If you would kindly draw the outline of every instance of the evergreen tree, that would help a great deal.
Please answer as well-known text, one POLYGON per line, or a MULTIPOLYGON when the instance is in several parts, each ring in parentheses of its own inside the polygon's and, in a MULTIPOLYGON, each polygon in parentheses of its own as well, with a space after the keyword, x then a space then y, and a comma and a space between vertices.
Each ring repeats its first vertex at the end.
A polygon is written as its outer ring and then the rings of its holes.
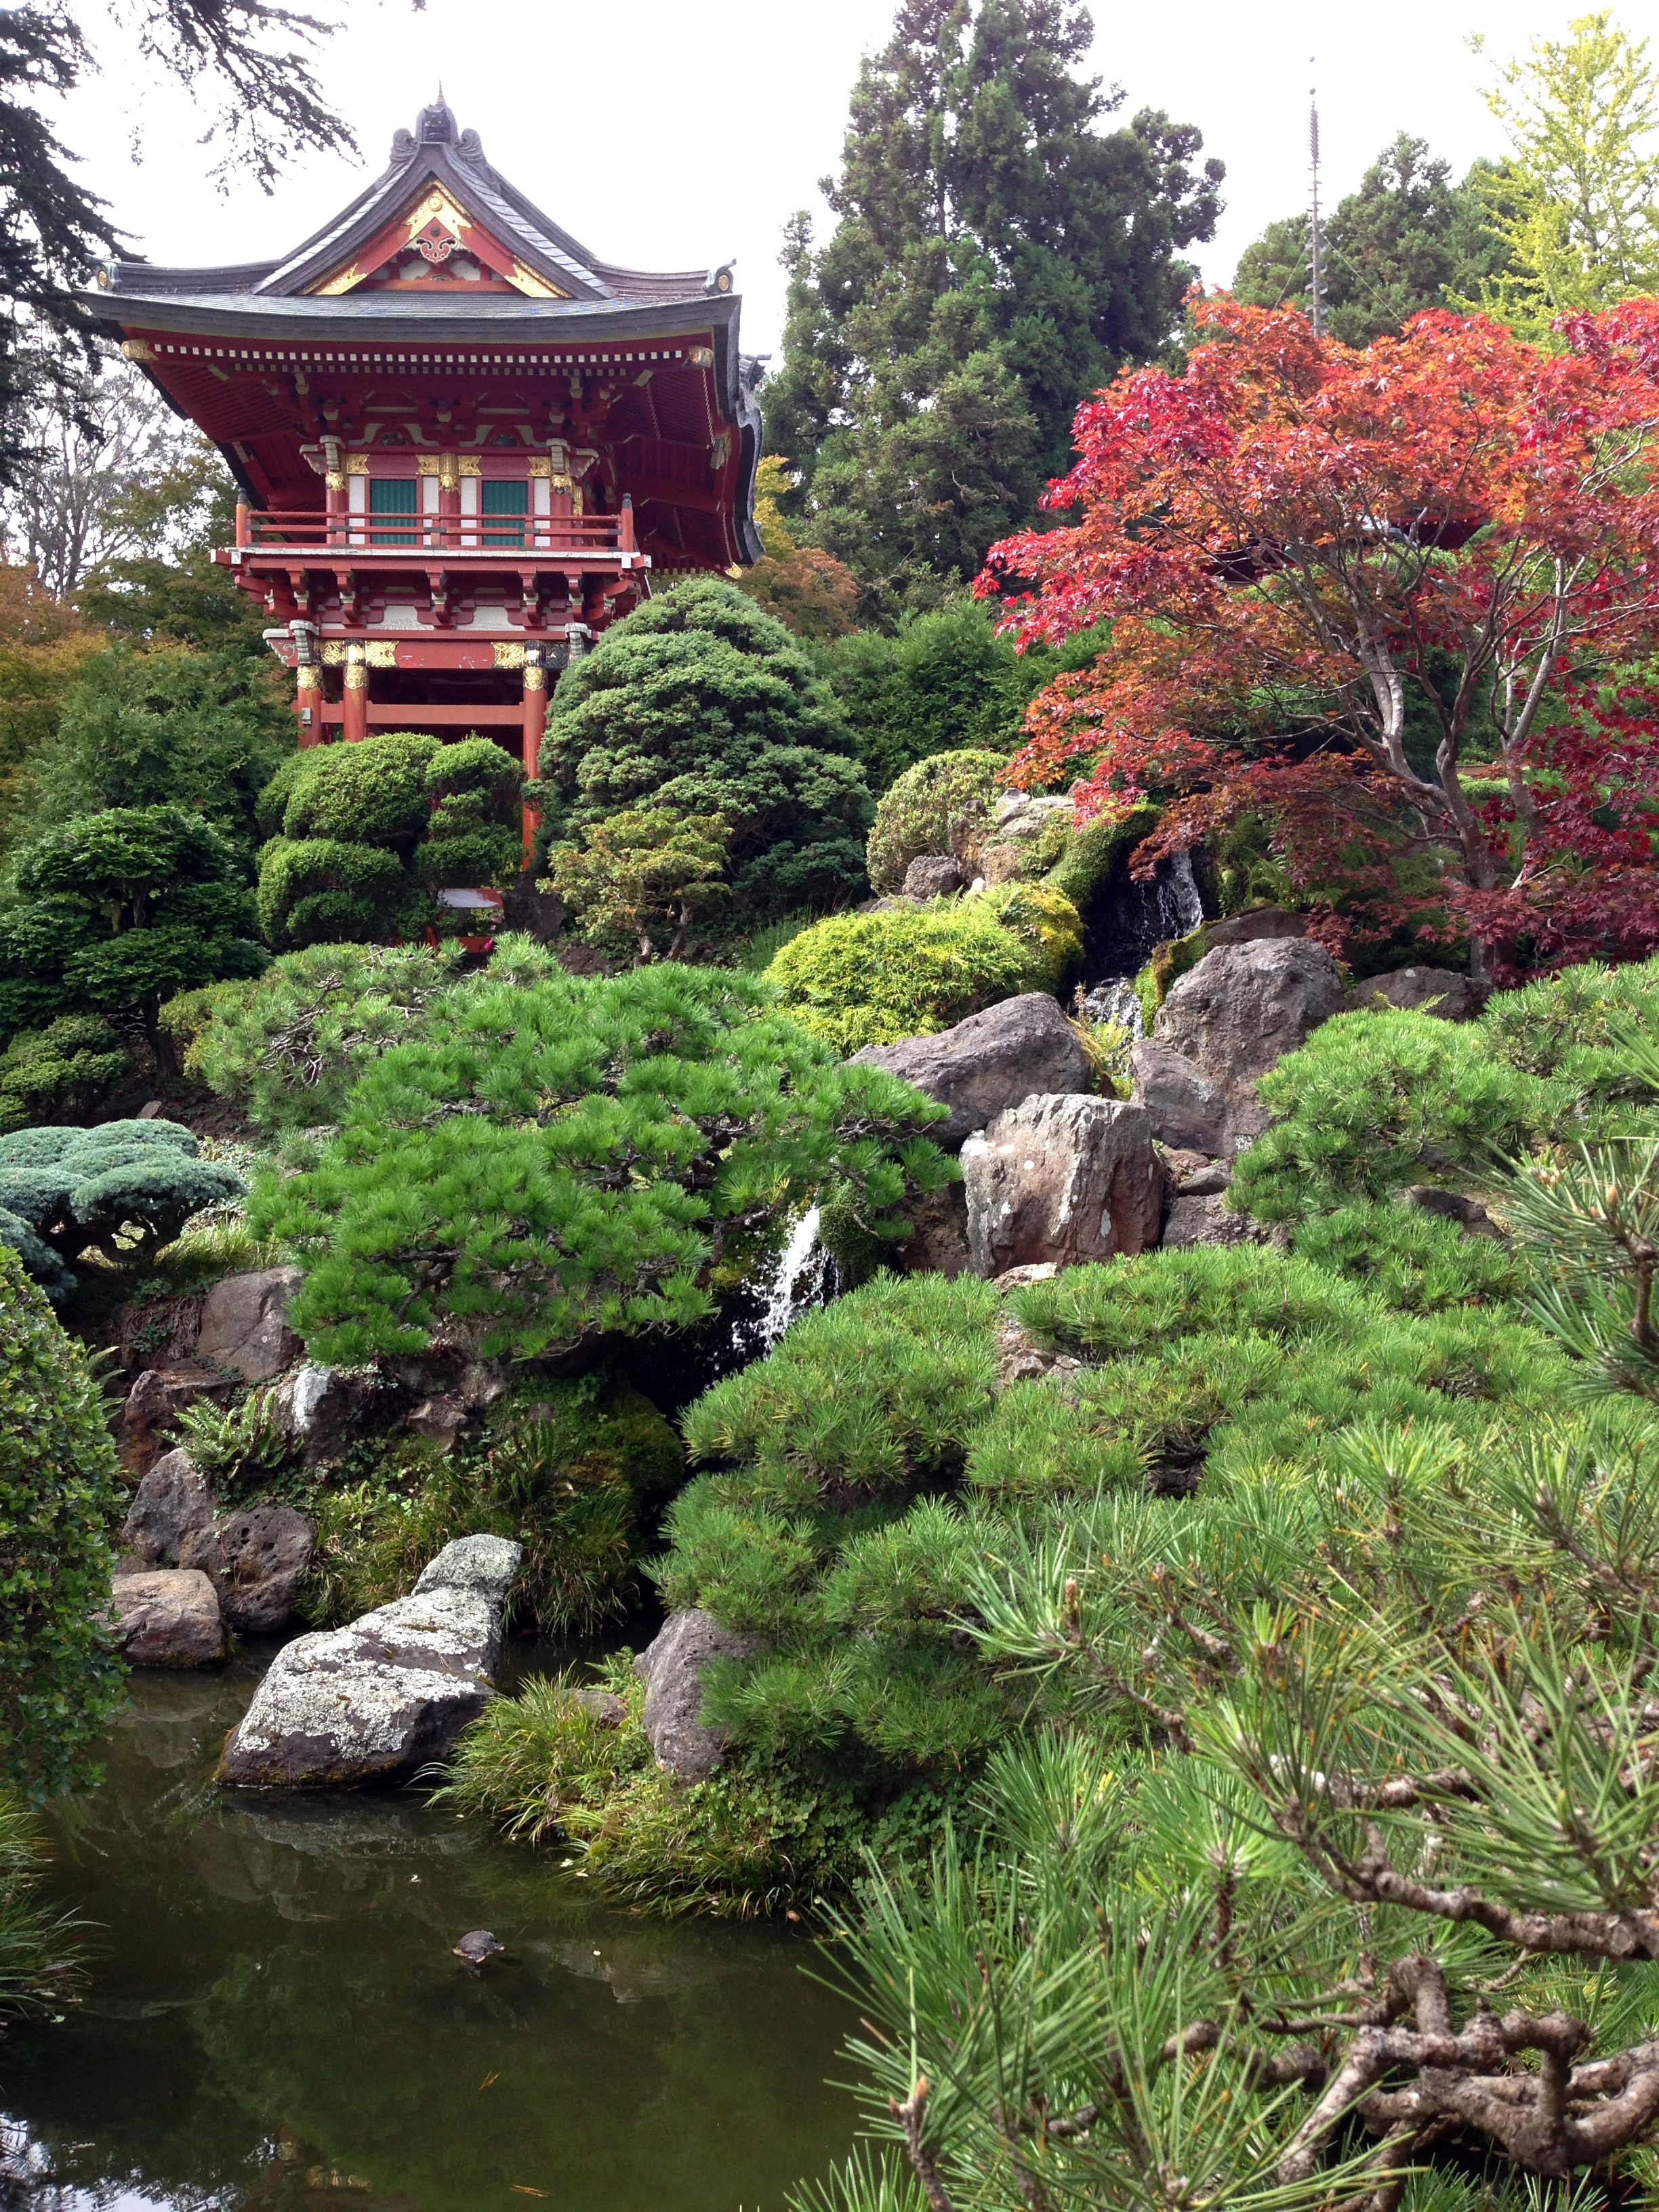
MULTIPOLYGON (((1461 185, 1453 183, 1448 161, 1430 158, 1426 142, 1402 131, 1366 172, 1358 190, 1341 199, 1322 229, 1322 287, 1326 327, 1341 343, 1358 346, 1399 331, 1412 314, 1477 291, 1504 266, 1505 247, 1487 222, 1477 169, 1461 185)), ((1231 289, 1248 306, 1310 307, 1309 217, 1302 214, 1276 221, 1242 255, 1231 289)))
POLYGON ((823 183, 838 225, 820 250, 804 212, 787 226, 784 260, 791 278, 782 369, 767 394, 770 443, 799 471, 793 503, 799 532, 848 562, 868 583, 923 605, 943 596, 938 577, 965 579, 1008 521, 1031 514, 1042 482, 1066 467, 1076 404, 1127 361, 1153 358, 1172 341, 1192 271, 1178 250, 1212 234, 1223 166, 1212 159, 1197 170, 1200 133, 1149 110, 1113 131, 1099 128, 1124 97, 1074 73, 1093 36, 1089 14, 1063 0, 902 0, 890 46, 865 65, 853 95, 841 178, 823 183))

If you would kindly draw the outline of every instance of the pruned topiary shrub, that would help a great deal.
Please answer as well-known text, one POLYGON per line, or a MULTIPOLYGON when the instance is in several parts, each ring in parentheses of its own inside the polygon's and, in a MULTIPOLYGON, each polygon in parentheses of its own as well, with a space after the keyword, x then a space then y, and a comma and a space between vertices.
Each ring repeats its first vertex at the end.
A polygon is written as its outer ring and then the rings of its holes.
POLYGON ((489 739, 473 738, 450 744, 418 733, 386 732, 356 743, 315 746, 293 757, 260 796, 260 823, 270 838, 259 854, 258 900, 260 928, 271 945, 287 949, 332 941, 376 941, 418 936, 428 927, 456 930, 460 925, 434 898, 440 889, 489 887, 512 880, 520 870, 519 811, 523 778, 514 757, 489 739))
POLYGON ((176 1237, 191 1214, 243 1192, 242 1181, 229 1170, 198 1158, 195 1134, 179 1125, 160 1120, 112 1122, 89 1129, 58 1127, 32 1127, 0 1138, 0 1243, 16 1249, 27 1269, 55 1297, 67 1295, 76 1285, 69 1264, 91 1249, 113 1266, 136 1266, 176 1237))
POLYGON ((439 1340, 507 1364, 564 1352, 595 1337, 696 1322, 775 1244, 781 1227, 832 1176, 857 1186, 872 1231, 892 1238, 903 1233, 896 1208, 911 1194, 948 1180, 948 1164, 922 1133, 940 1111, 876 1069, 836 1067, 828 1048, 775 1011, 770 990, 752 977, 663 964, 587 981, 562 975, 525 989, 483 976, 430 1003, 426 1040, 391 1049, 360 1077, 314 1171, 257 1188, 248 1224, 295 1250, 307 1277, 290 1316, 318 1357, 334 1363, 422 1352, 439 1340))
POLYGON ((843 1053, 941 1030, 1009 996, 1053 988, 1051 963, 1041 944, 1002 927, 982 899, 931 902, 927 907, 830 917, 799 933, 775 956, 766 972, 790 1015, 843 1053))
POLYGON ((562 678, 550 702, 537 798, 552 836, 562 841, 620 813, 660 813, 706 820, 718 816, 726 832, 725 876, 735 912, 751 927, 806 904, 823 911, 861 894, 864 840, 873 807, 850 733, 811 655, 772 617, 729 581, 702 575, 679 583, 633 611, 562 678))
POLYGON ((29 1125, 58 1119, 84 1120, 129 1071, 131 1058, 109 1024, 95 1015, 65 1015, 38 1031, 23 1031, 14 1036, 0 1060, 0 1134, 9 1133, 29 1125))
POLYGON ((988 751, 967 750, 935 755, 903 771, 880 798, 866 848, 866 863, 871 884, 878 893, 890 894, 901 890, 910 860, 926 854, 951 854, 970 868, 993 823, 997 796, 1008 769, 1006 756, 988 751))
POLYGON ((119 1699, 124 1671, 104 1620, 113 1558, 106 1536, 125 1502, 106 1407, 80 1346, 62 1329, 14 1252, 0 1244, 0 1782, 40 1795, 89 1783, 97 1737, 119 1699))

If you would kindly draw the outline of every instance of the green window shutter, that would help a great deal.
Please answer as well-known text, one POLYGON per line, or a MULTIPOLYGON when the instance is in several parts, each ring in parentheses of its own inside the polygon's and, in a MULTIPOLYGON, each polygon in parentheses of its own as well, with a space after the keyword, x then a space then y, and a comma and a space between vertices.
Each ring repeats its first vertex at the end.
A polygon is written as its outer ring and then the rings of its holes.
MULTIPOLYGON (((412 517, 416 515, 419 484, 416 478, 369 478, 369 513, 372 517, 412 517)), ((379 530, 371 533, 371 541, 374 545, 413 544, 416 542, 416 533, 379 530)))
POLYGON ((524 480, 481 479, 482 516, 486 519, 483 535, 485 544, 495 546, 522 546, 525 542, 524 521, 528 513, 528 482, 524 480))

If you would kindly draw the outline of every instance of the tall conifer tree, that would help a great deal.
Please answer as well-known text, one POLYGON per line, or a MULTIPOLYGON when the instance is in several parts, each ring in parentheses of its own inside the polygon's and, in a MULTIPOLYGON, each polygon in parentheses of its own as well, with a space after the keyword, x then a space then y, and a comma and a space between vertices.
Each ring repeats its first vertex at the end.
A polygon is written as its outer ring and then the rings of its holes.
POLYGON ((974 573, 989 544, 1015 520, 1030 517, 1043 482, 1068 465, 1072 416, 1079 400, 1127 362, 1152 360, 1173 341, 1193 271, 1180 250, 1212 234, 1223 165, 1199 160, 1200 132, 1152 110, 1113 130, 1101 127, 1124 99, 1078 72, 1093 35, 1088 12, 1063 0, 902 0, 890 46, 864 64, 852 98, 841 177, 823 183, 837 227, 820 249, 804 212, 788 226, 784 258, 791 281, 782 368, 767 392, 769 442, 800 471, 794 502, 799 528, 892 598, 926 601, 974 573))

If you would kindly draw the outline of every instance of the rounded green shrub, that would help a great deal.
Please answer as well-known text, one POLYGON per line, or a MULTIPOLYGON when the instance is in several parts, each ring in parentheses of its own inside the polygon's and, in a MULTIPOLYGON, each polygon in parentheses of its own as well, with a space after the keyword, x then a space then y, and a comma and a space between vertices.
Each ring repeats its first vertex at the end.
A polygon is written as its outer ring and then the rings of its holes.
POLYGON ((1006 756, 990 751, 967 750, 939 754, 918 763, 896 778, 879 800, 866 851, 869 879, 877 892, 887 895, 900 890, 911 860, 927 854, 950 854, 971 865, 993 824, 997 796, 1008 767, 1006 756))
POLYGON ((1001 884, 976 896, 975 902, 1012 934, 1037 949, 1047 966, 1049 988, 1060 992, 1081 970, 1085 951, 1082 917, 1071 900, 1048 883, 1015 883, 1001 884))
POLYGON ((665 810, 681 817, 720 817, 729 833, 726 876, 737 910, 752 923, 807 904, 822 910, 860 894, 872 800, 842 714, 808 652, 746 594, 719 578, 699 577, 678 584, 632 611, 561 680, 550 707, 537 798, 550 830, 561 841, 620 813, 665 810))
POLYGON ((261 795, 260 819, 270 837, 259 854, 258 900, 260 928, 271 945, 297 947, 330 941, 374 941, 419 936, 428 927, 452 927, 452 918, 434 900, 439 889, 490 886, 515 878, 520 867, 519 812, 523 779, 515 757, 489 739, 476 737, 450 744, 418 733, 385 732, 356 743, 316 746, 293 757, 261 795))
POLYGON ((933 902, 927 907, 829 917, 798 935, 775 956, 766 971, 789 1015, 844 1054, 940 1030, 1006 998, 1052 988, 1050 963, 1040 946, 1002 927, 981 901, 933 902))
POLYGON ((63 1115, 76 1120, 89 1116, 106 1093, 125 1077, 131 1065, 128 1054, 108 1024, 94 1014, 62 1016, 40 1031, 23 1031, 13 1038, 0 1060, 0 1134, 63 1115))
POLYGON ((120 1698, 124 1671, 104 1621, 113 1559, 106 1535, 125 1500, 106 1407, 79 1344, 65 1334, 14 1252, 0 1245, 0 1781, 40 1795, 89 1783, 97 1737, 120 1698))

